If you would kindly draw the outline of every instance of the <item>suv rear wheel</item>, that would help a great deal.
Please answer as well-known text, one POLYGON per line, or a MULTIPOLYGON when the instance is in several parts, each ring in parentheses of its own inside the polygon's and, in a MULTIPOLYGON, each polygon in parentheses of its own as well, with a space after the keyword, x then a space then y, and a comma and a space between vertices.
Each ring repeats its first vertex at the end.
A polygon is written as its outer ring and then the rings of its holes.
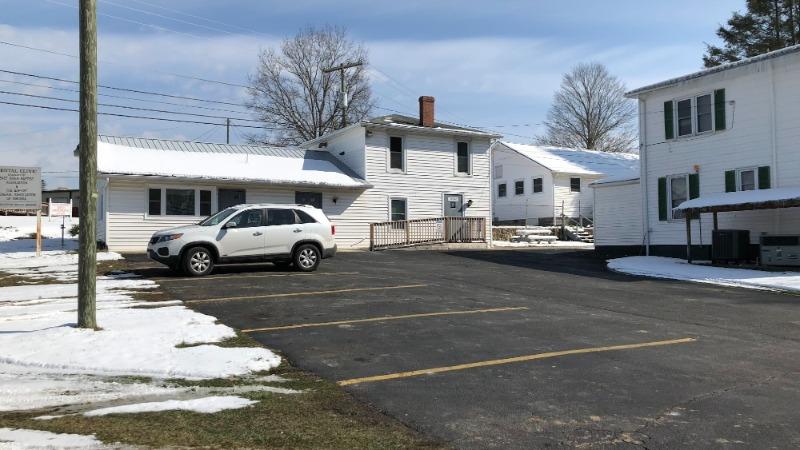
POLYGON ((183 269, 188 275, 195 276, 204 276, 212 272, 214 266, 213 257, 210 251, 204 247, 193 247, 184 254, 183 261, 183 269))
POLYGON ((293 261, 296 269, 303 272, 312 272, 318 268, 321 258, 320 250, 314 245, 310 244, 304 244, 299 246, 298 246, 293 255, 293 261))

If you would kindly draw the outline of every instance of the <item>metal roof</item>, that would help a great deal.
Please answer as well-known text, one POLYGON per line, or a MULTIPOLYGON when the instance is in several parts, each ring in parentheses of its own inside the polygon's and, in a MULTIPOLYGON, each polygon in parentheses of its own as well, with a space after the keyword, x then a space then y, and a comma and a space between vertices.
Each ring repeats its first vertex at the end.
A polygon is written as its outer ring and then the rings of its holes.
POLYGON ((342 172, 352 178, 363 182, 364 186, 369 184, 364 180, 349 167, 325 150, 306 149, 295 147, 285 147, 231 144, 209 143, 134 137, 127 137, 103 135, 98 135, 98 141, 110 144, 136 148, 171 151, 228 154, 247 154, 322 161, 329 162, 342 172))
POLYGON ((756 63, 800 52, 800 45, 795 45, 778 50, 753 57, 707 69, 679 77, 674 78, 646 86, 628 92, 624 95, 629 98, 634 98, 642 94, 652 91, 664 88, 694 79, 747 65, 756 63))

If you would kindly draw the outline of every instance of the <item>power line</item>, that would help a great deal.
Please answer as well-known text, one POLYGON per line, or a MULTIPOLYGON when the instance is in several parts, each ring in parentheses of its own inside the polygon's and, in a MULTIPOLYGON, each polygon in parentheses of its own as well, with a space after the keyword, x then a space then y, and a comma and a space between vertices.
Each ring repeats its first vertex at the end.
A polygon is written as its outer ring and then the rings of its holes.
MULTIPOLYGON (((116 117, 137 119, 152 120, 179 123, 205 125, 226 126, 226 123, 219 123, 165 118, 157 117, 141 116, 104 112, 98 112, 98 115, 102 115, 116 117)), ((79 112, 79 110, 75 109, 57 107, 41 105, 17 103, 15 102, 0 101, 0 104, 22 107, 28 107, 35 108, 58 111, 79 112)), ((232 127, 271 130, 284 130, 287 128, 271 127, 266 127, 247 125, 231 124, 232 127)))
POLYGON ((161 14, 120 4, 105 0, 97 0, 101 3, 103 3, 120 8, 136 12, 143 14, 161 18, 206 29, 208 30, 215 31, 233 35, 235 33, 225 30, 200 24, 171 17, 161 14))
MULTIPOLYGON (((241 106, 240 104, 229 102, 214 100, 210 100, 193 97, 176 95, 128 88, 123 88, 99 84, 98 87, 118 91, 129 92, 146 95, 151 95, 177 99, 187 100, 215 104, 220 104, 236 106, 241 106)), ((0 69, 0 73, 4 73, 21 76, 43 79, 74 84, 80 84, 76 81, 53 77, 0 69)), ((4 43, 2 40, 0 44, 4 43)))
MULTIPOLYGON (((224 85, 231 87, 250 89, 249 86, 230 82, 209 79, 195 76, 157 70, 158 69, 148 69, 152 72, 191 80, 224 85)), ((0 41, 0 44, 15 47, 66 57, 74 59, 78 59, 79 56, 26 45, 7 41, 0 41)), ((101 60, 98 62, 109 64, 140 68, 140 66, 113 61, 101 60)), ((164 29, 168 31, 173 31, 168 29, 164 29)))
MULTIPOLYGON (((199 117, 221 119, 227 119, 250 122, 263 122, 259 120, 234 117, 220 116, 183 112, 145 108, 122 105, 98 103, 98 106, 117 108, 141 111, 153 112, 178 115, 185 115, 199 117)), ((23 93, 0 90, 0 94, 21 96, 35 98, 74 103, 79 103, 78 100, 32 94, 23 93)))

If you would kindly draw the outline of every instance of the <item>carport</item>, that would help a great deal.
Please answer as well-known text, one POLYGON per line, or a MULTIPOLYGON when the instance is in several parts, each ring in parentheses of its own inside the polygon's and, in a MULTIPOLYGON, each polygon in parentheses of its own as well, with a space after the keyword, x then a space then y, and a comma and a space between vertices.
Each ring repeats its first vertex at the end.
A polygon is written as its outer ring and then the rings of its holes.
POLYGON ((800 207, 800 187, 785 187, 781 188, 722 193, 703 196, 682 203, 676 208, 685 212, 686 228, 686 248, 687 262, 692 263, 691 248, 692 244, 691 221, 694 217, 700 220, 702 213, 713 213, 713 229, 718 230, 718 214, 725 212, 779 209, 785 208, 800 207))

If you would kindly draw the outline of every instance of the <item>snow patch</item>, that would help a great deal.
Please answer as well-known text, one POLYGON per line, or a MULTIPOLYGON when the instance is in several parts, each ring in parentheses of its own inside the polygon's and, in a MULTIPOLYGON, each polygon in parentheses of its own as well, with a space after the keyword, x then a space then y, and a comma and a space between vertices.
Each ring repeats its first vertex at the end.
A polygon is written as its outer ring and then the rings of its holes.
POLYGON ((113 414, 151 412, 157 412, 175 410, 190 411, 200 413, 211 414, 230 409, 240 409, 251 405, 257 403, 257 401, 251 400, 236 396, 213 396, 190 400, 172 400, 157 402, 149 402, 103 408, 88 411, 82 414, 92 417, 113 414))
POLYGON ((106 448, 101 441, 97 440, 94 436, 73 434, 61 434, 42 431, 22 429, 0 428, 0 449, 95 449, 106 448))
POLYGON ((660 257, 635 256, 608 260, 609 269, 628 274, 696 282, 727 286, 743 287, 752 289, 773 290, 800 292, 800 272, 770 272, 757 270, 716 267, 697 264, 689 264, 685 261, 680 259, 660 257))

